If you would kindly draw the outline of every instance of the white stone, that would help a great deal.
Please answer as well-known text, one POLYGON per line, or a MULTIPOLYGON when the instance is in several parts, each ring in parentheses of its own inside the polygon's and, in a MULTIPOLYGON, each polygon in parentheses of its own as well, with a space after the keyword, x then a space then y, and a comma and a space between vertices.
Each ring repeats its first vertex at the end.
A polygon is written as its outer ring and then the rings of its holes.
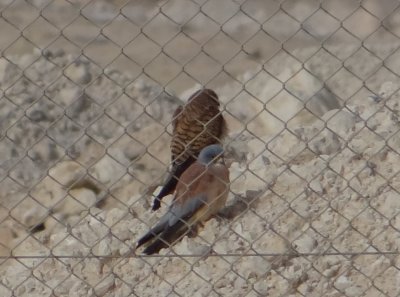
POLYGON ((315 249, 318 244, 318 242, 313 238, 307 235, 303 235, 302 237, 294 241, 294 245, 297 251, 300 252, 304 253, 311 252, 315 249))
POLYGON ((319 155, 330 155, 338 152, 341 148, 341 143, 338 136, 336 134, 325 128, 324 130, 323 130, 314 138, 308 143, 309 146, 313 152, 319 155))
POLYGON ((73 63, 65 69, 64 74, 73 81, 79 84, 85 84, 89 83, 92 77, 86 64, 82 63, 73 63))
POLYGON ((352 282, 345 276, 344 275, 340 275, 336 280, 334 283, 335 286, 338 290, 343 291, 350 287, 352 284, 352 282))
MULTIPOLYGON (((232 181, 229 207, 242 199, 244 207, 234 218, 210 219, 193 239, 187 236, 173 247, 176 253, 205 256, 182 259, 165 248, 160 254, 174 257, 135 257, 123 259, 95 259, 84 256, 94 254, 111 255, 126 254, 140 236, 165 213, 166 207, 153 214, 149 209, 150 197, 142 195, 143 188, 161 179, 170 158, 169 144, 170 136, 165 131, 164 121, 169 121, 169 101, 163 105, 150 101, 159 88, 138 79, 131 101, 138 99, 143 106, 138 112, 164 113, 160 122, 150 116, 130 131, 127 127, 137 119, 120 116, 120 107, 110 101, 120 90, 103 84, 107 77, 86 88, 95 87, 93 100, 107 108, 107 114, 123 125, 120 130, 127 136, 126 147, 117 142, 101 145, 94 154, 87 146, 90 129, 81 144, 82 151, 89 150, 87 159, 77 154, 49 168, 33 167, 49 176, 27 190, 21 185, 10 191, 5 191, 6 181, 2 180, 0 198, 10 204, 1 213, 0 244, 0 253, 8 254, 8 246, 15 255, 49 255, 49 248, 55 255, 71 255, 80 257, 56 260, 30 259, 19 260, 7 259, 0 267, 0 275, 3 285, 18 295, 40 296, 45 294, 39 280, 51 277, 50 288, 59 281, 54 293, 65 296, 127 296, 133 287, 137 296, 162 296, 174 294, 202 296, 218 288, 218 294, 229 296, 261 295, 282 296, 297 293, 288 289, 287 285, 302 283, 295 289, 304 296, 317 292, 322 296, 340 293, 350 297, 363 295, 363 278, 353 278, 351 269, 354 264, 383 292, 389 292, 388 284, 395 284, 395 276, 389 276, 390 258, 358 257, 353 263, 345 257, 333 256, 310 258, 298 257, 287 260, 276 257, 249 256, 245 253, 285 253, 288 244, 303 252, 324 251, 330 246, 343 250, 358 250, 364 240, 382 250, 391 250, 400 245, 396 227, 400 226, 396 216, 399 212, 398 193, 388 191, 387 184, 398 190, 398 120, 391 110, 390 93, 397 88, 389 81, 383 84, 379 95, 387 99, 386 106, 363 97, 358 102, 349 97, 350 105, 345 106, 353 113, 339 107, 324 114, 323 121, 314 122, 302 115, 286 124, 289 130, 281 131, 285 125, 268 117, 265 112, 252 121, 256 110, 269 107, 254 102, 244 107, 236 103, 233 110, 250 121, 247 125, 237 120, 228 142, 227 155, 231 154, 230 176, 232 181), (109 190, 107 204, 99 205, 97 188, 84 183, 72 184, 90 174, 109 190), (31 236, 24 226, 17 228, 14 220, 31 224, 44 214, 52 218, 45 221, 46 231, 31 236), (129 148, 130 137, 146 145, 147 153, 142 156, 143 146, 129 148), (370 274, 375 271, 385 271, 386 283, 370 274), (44 208, 20 203, 25 196, 44 208), (214 253, 237 253, 237 256, 219 256, 214 253), (368 120, 368 127, 357 117, 361 115, 368 120), (130 163, 137 156, 140 160, 130 163)), ((284 69, 277 75, 284 77, 289 89, 304 99, 321 86, 303 72, 291 81, 297 70, 284 69)), ((49 98, 63 109, 80 97, 81 90, 65 80, 48 87, 49 98)), ((263 86, 264 81, 247 74, 246 91, 253 92, 265 102, 278 85, 271 82, 263 86)), ((52 71, 51 62, 41 59, 25 73, 40 86, 48 84, 48 77, 43 72, 52 71)), ((64 72, 74 80, 84 84, 90 81, 91 64, 80 62, 67 67, 64 72)), ((287 119, 304 104, 300 101, 292 106, 284 105, 293 102, 289 96, 283 101, 276 100, 270 105, 282 118, 287 119)), ((13 148, 19 154, 17 141, 7 143, 18 124, 6 131, 7 137, 0 144, 1 153, 13 148)), ((317 101, 312 101, 312 108, 320 113, 333 107, 324 101, 320 107, 317 101)), ((13 92, 31 96, 31 88, 18 84, 13 92)), ((33 63, 39 53, 21 57, 20 65, 33 63)), ((31 127, 27 125, 21 134, 32 147, 31 127)), ((0 80, 7 79, 9 67, 0 61, 0 80)), ((74 57, 62 56, 57 62, 67 66, 73 61, 74 57)), ((124 74, 111 76, 118 83, 131 81, 124 74)), ((228 105, 228 94, 234 96, 236 90, 228 85, 229 92, 220 96, 228 105)), ((45 154, 34 154, 29 151, 28 156, 38 158, 45 154)), ((10 293, 0 286, 0 296, 10 293)), ((5 173, 5 179, 13 178, 12 171, 5 173)))
POLYGON ((66 105, 72 104, 73 102, 79 98, 82 94, 81 90, 77 87, 71 87, 73 88, 67 87, 69 88, 62 88, 59 92, 58 96, 60 97, 62 102, 66 105))
POLYGON ((95 288, 95 295, 99 296, 103 296, 111 289, 115 282, 115 279, 113 275, 111 273, 110 275, 103 279, 102 278, 100 282, 95 288))
POLYGON ((323 115, 322 119, 327 122, 326 123, 327 127, 335 133, 339 135, 343 138, 350 138, 348 137, 352 135, 347 132, 349 131, 353 128, 356 122, 356 120, 355 116, 351 113, 347 111, 343 110, 334 109, 329 111, 323 115))
POLYGON ((97 254, 100 256, 106 255, 105 256, 111 255, 111 254, 110 239, 106 238, 106 239, 101 240, 99 244, 98 245, 97 254))
POLYGON ((310 183, 310 188, 314 191, 319 194, 322 194, 323 192, 323 188, 321 184, 321 182, 318 182, 320 181, 313 179, 310 183))

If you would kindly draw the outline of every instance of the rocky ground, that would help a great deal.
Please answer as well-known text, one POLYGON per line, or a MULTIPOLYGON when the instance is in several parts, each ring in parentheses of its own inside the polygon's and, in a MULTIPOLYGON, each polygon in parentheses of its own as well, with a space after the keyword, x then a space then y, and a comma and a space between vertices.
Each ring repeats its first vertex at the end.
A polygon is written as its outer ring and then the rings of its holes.
POLYGON ((394 6, 388 1, 378 8, 366 0, 360 13, 347 19, 353 5, 336 7, 333 1, 325 1, 322 8, 339 18, 334 21, 310 1, 301 6, 286 0, 280 11, 275 1, 228 1, 230 10, 214 1, 205 4, 200 15, 195 4, 183 14, 177 7, 203 1, 151 1, 137 5, 135 1, 63 2, 0 0, 2 11, 0 33, 6 30, 8 37, 0 40, 0 169, 0 296, 349 296, 398 296, 400 224, 400 173, 398 167, 400 156, 400 79, 398 26, 400 18, 396 13, 379 23, 394 6), (219 94, 230 130, 225 145, 230 164, 231 192, 221 216, 208 221, 195 237, 186 237, 170 250, 162 250, 159 256, 148 257, 132 252, 136 241, 165 211, 169 200, 157 214, 150 211, 151 194, 163 179, 169 164, 170 121, 173 110, 204 82, 219 94), (192 44, 180 34, 173 42, 167 39, 181 30, 201 44, 192 44), (54 32, 36 18, 38 12, 56 27, 54 32), (153 42, 136 39, 140 25, 153 42), (166 56, 157 56, 161 48, 178 63, 169 65, 166 56), (29 41, 13 41, 13 31, 18 37, 21 30, 29 41), (250 42, 247 37, 260 29, 256 22, 264 23, 262 30, 250 42), (241 3, 241 12, 229 19, 241 3), (237 43, 218 33, 222 30, 237 43), (306 31, 296 33, 301 24, 306 31), (55 42, 61 29, 64 35, 55 42), (200 50, 208 54, 195 56, 200 50), (337 29, 340 20, 344 29, 337 29), (168 18, 177 22, 173 27, 168 18))
MULTIPOLYGON (((314 113, 297 113, 298 105, 273 105, 268 111, 285 114, 287 125, 255 114, 266 111, 260 101, 277 87, 268 83, 263 89, 255 78, 247 91, 231 99, 232 89, 224 85, 218 90, 225 107, 224 113, 231 129, 226 145, 231 160, 231 193, 222 217, 210 220, 195 238, 186 237, 171 250, 162 250, 160 257, 134 256, 131 251, 137 238, 163 214, 165 207, 153 215, 149 210, 148 188, 162 180, 167 165, 170 116, 180 100, 163 92, 158 86, 142 80, 132 82, 130 77, 117 71, 99 74, 86 60, 75 61, 63 52, 50 52, 31 66, 25 78, 17 80, 18 70, 4 61, 2 86, 6 91, 1 101, 2 123, 1 250, 2 256, 42 256, 38 258, 5 258, 0 266, 2 296, 92 296, 126 296, 131 292, 139 296, 193 295, 260 296, 396 296, 399 292, 395 283, 399 276, 397 255, 372 254, 376 252, 396 252, 400 236, 398 220, 400 182, 398 169, 400 138, 398 81, 383 83, 376 97, 363 88, 344 103, 326 89, 323 96, 310 105, 314 113), (38 82, 47 89, 43 94, 37 86, 38 82), (346 255, 371 251, 371 255, 346 255), (68 65, 62 74, 57 65, 68 65)), ((307 85, 307 75, 298 84, 307 85)))

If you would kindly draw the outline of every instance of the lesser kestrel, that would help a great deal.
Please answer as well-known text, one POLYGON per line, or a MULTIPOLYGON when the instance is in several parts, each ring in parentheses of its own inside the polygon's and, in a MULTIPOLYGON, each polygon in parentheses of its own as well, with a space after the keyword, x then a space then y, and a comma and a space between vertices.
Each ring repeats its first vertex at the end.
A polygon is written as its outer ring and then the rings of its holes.
POLYGON ((158 224, 142 237, 138 240, 137 247, 146 244, 143 254, 152 254, 156 253, 161 249, 170 246, 189 232, 199 224, 207 220, 218 212, 225 204, 228 195, 229 183, 229 171, 223 160, 223 148, 219 145, 215 144, 206 147, 201 151, 197 160, 183 173, 178 182, 174 199, 167 212, 160 220, 158 224))
POLYGON ((164 185, 154 200, 152 210, 157 210, 160 206, 161 199, 166 196, 173 193, 179 178, 182 174, 196 159, 201 150, 208 145, 221 143, 222 138, 226 135, 226 123, 219 109, 220 103, 216 94, 213 90, 207 89, 202 89, 194 93, 188 100, 187 104, 183 106, 179 106, 174 113, 172 121, 173 130, 173 134, 170 147, 171 149, 172 169, 164 185))

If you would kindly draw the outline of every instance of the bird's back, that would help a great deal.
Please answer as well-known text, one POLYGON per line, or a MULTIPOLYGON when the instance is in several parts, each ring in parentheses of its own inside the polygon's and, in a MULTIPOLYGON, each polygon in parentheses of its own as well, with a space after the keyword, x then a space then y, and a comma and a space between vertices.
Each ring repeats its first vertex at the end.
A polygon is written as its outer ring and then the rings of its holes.
POLYGON ((211 216, 216 214, 225 204, 228 196, 229 182, 229 172, 226 166, 220 164, 216 164, 210 167, 207 167, 198 163, 194 163, 190 168, 190 170, 185 171, 178 182, 174 202, 183 204, 188 200, 204 194, 205 204, 202 214, 195 218, 196 221, 205 221, 211 216))
POLYGON ((192 99, 180 110, 178 115, 176 115, 173 135, 171 143, 171 150, 173 163, 183 163, 189 156, 196 157, 203 148, 211 144, 220 143, 226 132, 226 124, 224 119, 219 110, 219 103, 217 97, 213 97, 206 93, 201 93, 192 99))
POLYGON ((169 175, 164 185, 154 200, 152 210, 156 210, 160 207, 162 198, 174 192, 179 178, 196 159, 201 150, 211 144, 221 144, 222 140, 226 134, 227 130, 226 123, 219 109, 220 105, 218 98, 214 91, 208 89, 204 89, 198 91, 191 96, 185 106, 178 107, 173 116, 172 122, 173 128, 173 134, 171 142, 171 153, 172 167, 169 175))
POLYGON ((221 146, 217 145, 210 145, 203 149, 198 158, 181 176, 177 184, 174 199, 165 215, 161 217, 159 223, 141 238, 138 241, 137 248, 145 244, 148 246, 142 251, 146 254, 152 254, 157 252, 161 249, 171 245, 193 229, 192 228, 198 224, 204 222, 217 213, 224 207, 229 191, 229 170, 223 162, 222 156, 223 150, 221 146))

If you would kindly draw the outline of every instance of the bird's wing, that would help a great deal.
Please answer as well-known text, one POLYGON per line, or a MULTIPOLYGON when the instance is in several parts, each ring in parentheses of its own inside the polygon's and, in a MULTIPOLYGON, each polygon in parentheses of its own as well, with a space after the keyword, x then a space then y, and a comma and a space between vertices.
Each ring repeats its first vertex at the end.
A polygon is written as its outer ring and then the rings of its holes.
POLYGON ((188 224, 192 221, 191 217, 200 209, 200 207, 205 205, 207 200, 206 193, 203 192, 196 196, 188 200, 184 201, 184 203, 179 203, 180 201, 175 200, 171 206, 167 214, 165 219, 168 223, 168 227, 173 227, 178 221, 182 221, 187 224, 188 224))
MULTIPOLYGON (((178 180, 180 176, 195 160, 194 158, 187 159, 179 164, 175 161, 176 156, 173 152, 171 156, 172 162, 172 166, 171 170, 162 187, 160 191, 154 199, 152 205, 152 210, 154 211, 159 209, 161 205, 161 199, 166 196, 174 192, 178 180)), ((177 126, 182 118, 183 106, 181 105, 176 108, 172 117, 173 135, 176 135, 177 126)))
POLYGON ((201 192, 197 193, 190 191, 191 188, 196 188, 198 183, 200 182, 200 178, 204 171, 204 166, 197 163, 193 163, 183 174, 184 178, 183 185, 181 181, 177 182, 178 184, 176 193, 173 202, 169 208, 168 212, 162 217, 157 225, 153 228, 144 236, 138 241, 138 246, 139 246, 150 240, 162 232, 166 228, 171 226, 172 222, 172 217, 182 216, 185 212, 189 214, 189 210, 193 209, 193 202, 189 201, 196 201, 195 197, 202 197, 201 192), (191 194, 195 194, 190 197, 191 194))
MULTIPOLYGON (((215 203, 219 200, 225 200, 226 198, 229 181, 229 172, 226 166, 219 165, 215 165, 208 167, 205 166, 196 162, 189 167, 182 175, 177 185, 174 200, 174 205, 186 205, 190 201, 195 198, 201 197, 203 199, 203 203, 208 213, 213 214, 219 211, 220 203, 215 203)), ((208 219, 208 217, 204 217, 199 213, 192 219, 195 221, 208 219)))
POLYGON ((176 188, 177 181, 185 170, 193 163, 201 150, 208 145, 221 142, 222 138, 226 135, 226 123, 222 115, 219 110, 219 104, 218 97, 215 92, 209 89, 204 89, 196 92, 191 96, 185 106, 179 106, 175 111, 172 119, 173 133, 171 143, 171 151, 172 167, 171 172, 163 186, 153 202, 152 211, 159 209, 161 205, 160 201, 166 196, 174 192, 176 188))
POLYGON ((162 248, 166 247, 171 244, 189 231, 191 227, 195 222, 193 215, 199 211, 205 203, 206 198, 204 194, 202 194, 187 201, 183 204, 179 203, 175 200, 165 215, 160 219, 159 223, 141 238, 139 240, 137 244, 137 248, 146 243, 151 242, 142 253, 151 254, 158 252, 162 248))
POLYGON ((191 227, 199 222, 207 220, 211 215, 217 213, 225 203, 227 195, 227 185, 229 182, 229 176, 227 168, 223 166, 214 166, 208 169, 205 166, 198 163, 194 163, 182 174, 181 178, 178 182, 174 199, 167 213, 160 219, 159 223, 138 241, 137 247, 149 242, 149 244, 142 253, 151 254, 158 252, 161 249, 167 247, 190 231, 191 227))
POLYGON ((166 196, 173 193, 176 187, 179 178, 186 169, 196 161, 196 159, 192 157, 190 157, 182 163, 178 165, 173 166, 166 180, 166 181, 154 200, 152 206, 152 210, 154 211, 160 208, 161 204, 161 199, 166 196))
POLYGON ((172 117, 172 120, 173 132, 175 132, 177 123, 179 120, 179 118, 183 110, 183 106, 181 105, 179 106, 178 106, 174 113, 172 117))
POLYGON ((171 143, 171 147, 172 159, 175 164, 180 164, 191 155, 196 157, 201 150, 208 145, 220 142, 221 135, 224 130, 224 121, 219 109, 219 103, 217 95, 212 90, 206 89, 195 92, 189 99, 185 106, 175 111, 173 125, 173 135, 171 143))

